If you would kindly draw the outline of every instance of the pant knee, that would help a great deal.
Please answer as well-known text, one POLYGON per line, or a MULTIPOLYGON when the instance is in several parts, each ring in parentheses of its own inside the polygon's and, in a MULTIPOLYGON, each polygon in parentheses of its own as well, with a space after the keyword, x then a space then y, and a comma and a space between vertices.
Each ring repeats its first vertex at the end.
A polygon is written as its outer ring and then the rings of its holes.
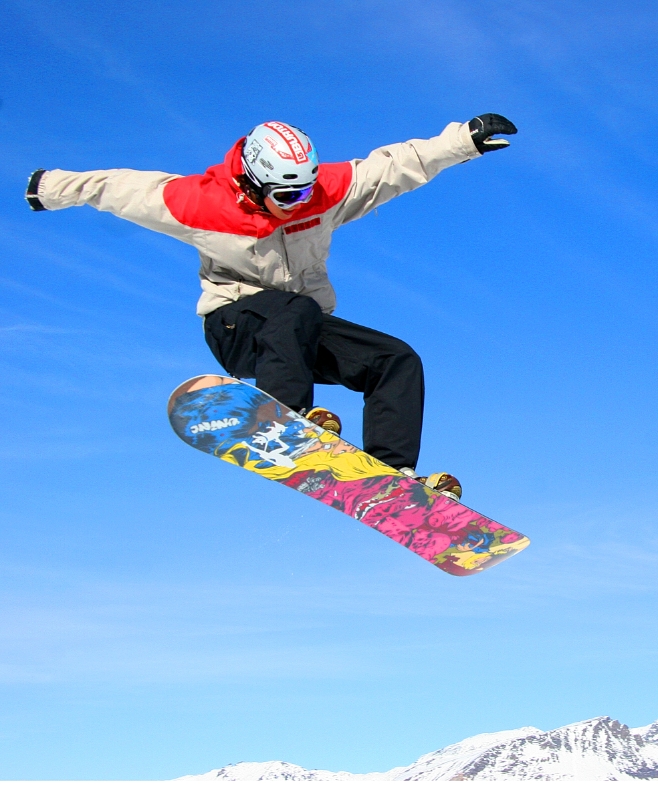
POLYGON ((422 371, 422 362, 420 357, 416 351, 408 344, 401 340, 393 338, 390 343, 390 357, 397 363, 404 366, 409 369, 422 371))

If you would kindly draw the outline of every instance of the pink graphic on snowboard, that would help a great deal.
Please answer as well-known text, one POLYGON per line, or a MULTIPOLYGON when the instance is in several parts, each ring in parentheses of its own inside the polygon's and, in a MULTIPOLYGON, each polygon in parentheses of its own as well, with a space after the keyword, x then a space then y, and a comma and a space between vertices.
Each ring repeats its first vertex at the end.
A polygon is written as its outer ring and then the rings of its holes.
MULTIPOLYGON (((338 509, 407 547, 430 562, 451 548, 458 553, 472 552, 487 553, 492 543, 509 544, 521 538, 519 534, 491 521, 468 508, 431 492, 410 478, 399 478, 389 475, 354 481, 339 481, 328 470, 318 472, 310 470, 293 474, 281 482, 328 505, 338 509)), ((456 564, 452 564, 454 569, 467 574, 456 564)))

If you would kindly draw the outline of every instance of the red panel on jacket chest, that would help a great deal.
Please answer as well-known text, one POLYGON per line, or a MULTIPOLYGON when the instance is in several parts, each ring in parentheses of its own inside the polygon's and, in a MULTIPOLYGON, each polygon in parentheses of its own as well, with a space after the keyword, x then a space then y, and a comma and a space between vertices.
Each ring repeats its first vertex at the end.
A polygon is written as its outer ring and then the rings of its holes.
POLYGON ((324 213, 337 204, 345 197, 352 180, 352 165, 348 162, 334 164, 324 164, 320 166, 317 182, 310 202, 302 206, 290 220, 279 220, 271 215, 245 208, 239 201, 241 196, 234 186, 224 164, 211 167, 202 175, 193 175, 175 179, 166 184, 164 191, 164 201, 171 214, 180 223, 195 229, 262 238, 269 236, 282 225, 286 233, 309 228, 321 223, 319 218, 294 224, 294 220, 324 213))
POLYGON ((321 220, 319 217, 315 217, 315 218, 291 225, 288 225, 283 229, 285 234, 291 234, 299 232, 310 229, 317 226, 321 224, 321 220))

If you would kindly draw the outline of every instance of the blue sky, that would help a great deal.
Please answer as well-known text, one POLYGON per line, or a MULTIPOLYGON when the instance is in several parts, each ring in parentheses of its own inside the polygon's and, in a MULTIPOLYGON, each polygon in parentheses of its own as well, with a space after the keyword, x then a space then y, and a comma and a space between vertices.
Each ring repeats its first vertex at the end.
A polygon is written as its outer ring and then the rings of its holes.
MULTIPOLYGON (((656 318, 657 217, 655 131, 658 15, 653 4, 383 0, 376 2, 114 3, 9 1, 3 13, 0 95, 0 358, 2 362, 0 471, 0 779, 157 779, 202 772, 235 761, 280 759, 322 769, 384 770, 475 733, 529 725, 547 729, 604 713, 636 727, 658 719, 656 580, 658 557, 656 318), (494 570, 465 580, 450 578, 387 539, 323 506, 185 448, 169 429, 164 408, 171 389, 190 376, 217 370, 194 312, 198 289, 196 252, 182 244, 86 208, 33 215, 22 198, 27 176, 38 167, 78 170, 125 167, 190 174, 220 161, 231 144, 260 120, 278 118, 308 130, 325 162, 364 156, 377 145, 439 133, 446 123, 489 111, 506 114, 520 128, 511 148, 456 168, 335 234, 330 266, 340 316, 402 337, 423 355, 428 387, 422 470, 448 469, 461 477, 467 503, 533 538, 531 550, 494 570)), ((361 398, 338 387, 320 387, 316 399, 342 415, 347 439, 360 442, 361 398)))

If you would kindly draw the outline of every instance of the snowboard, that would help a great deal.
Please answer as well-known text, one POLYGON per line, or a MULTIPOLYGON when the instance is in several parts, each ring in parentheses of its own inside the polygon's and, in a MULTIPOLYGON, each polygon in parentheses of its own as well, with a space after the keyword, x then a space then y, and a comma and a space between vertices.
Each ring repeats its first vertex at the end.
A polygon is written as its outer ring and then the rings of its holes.
POLYGON ((189 445, 263 477, 284 485, 340 511, 394 540, 451 575, 465 576, 486 570, 521 551, 531 542, 528 538, 429 488, 381 462, 330 432, 319 427, 254 386, 231 377, 206 375, 193 378, 180 385, 171 395, 168 406, 169 420, 176 434, 189 445))

